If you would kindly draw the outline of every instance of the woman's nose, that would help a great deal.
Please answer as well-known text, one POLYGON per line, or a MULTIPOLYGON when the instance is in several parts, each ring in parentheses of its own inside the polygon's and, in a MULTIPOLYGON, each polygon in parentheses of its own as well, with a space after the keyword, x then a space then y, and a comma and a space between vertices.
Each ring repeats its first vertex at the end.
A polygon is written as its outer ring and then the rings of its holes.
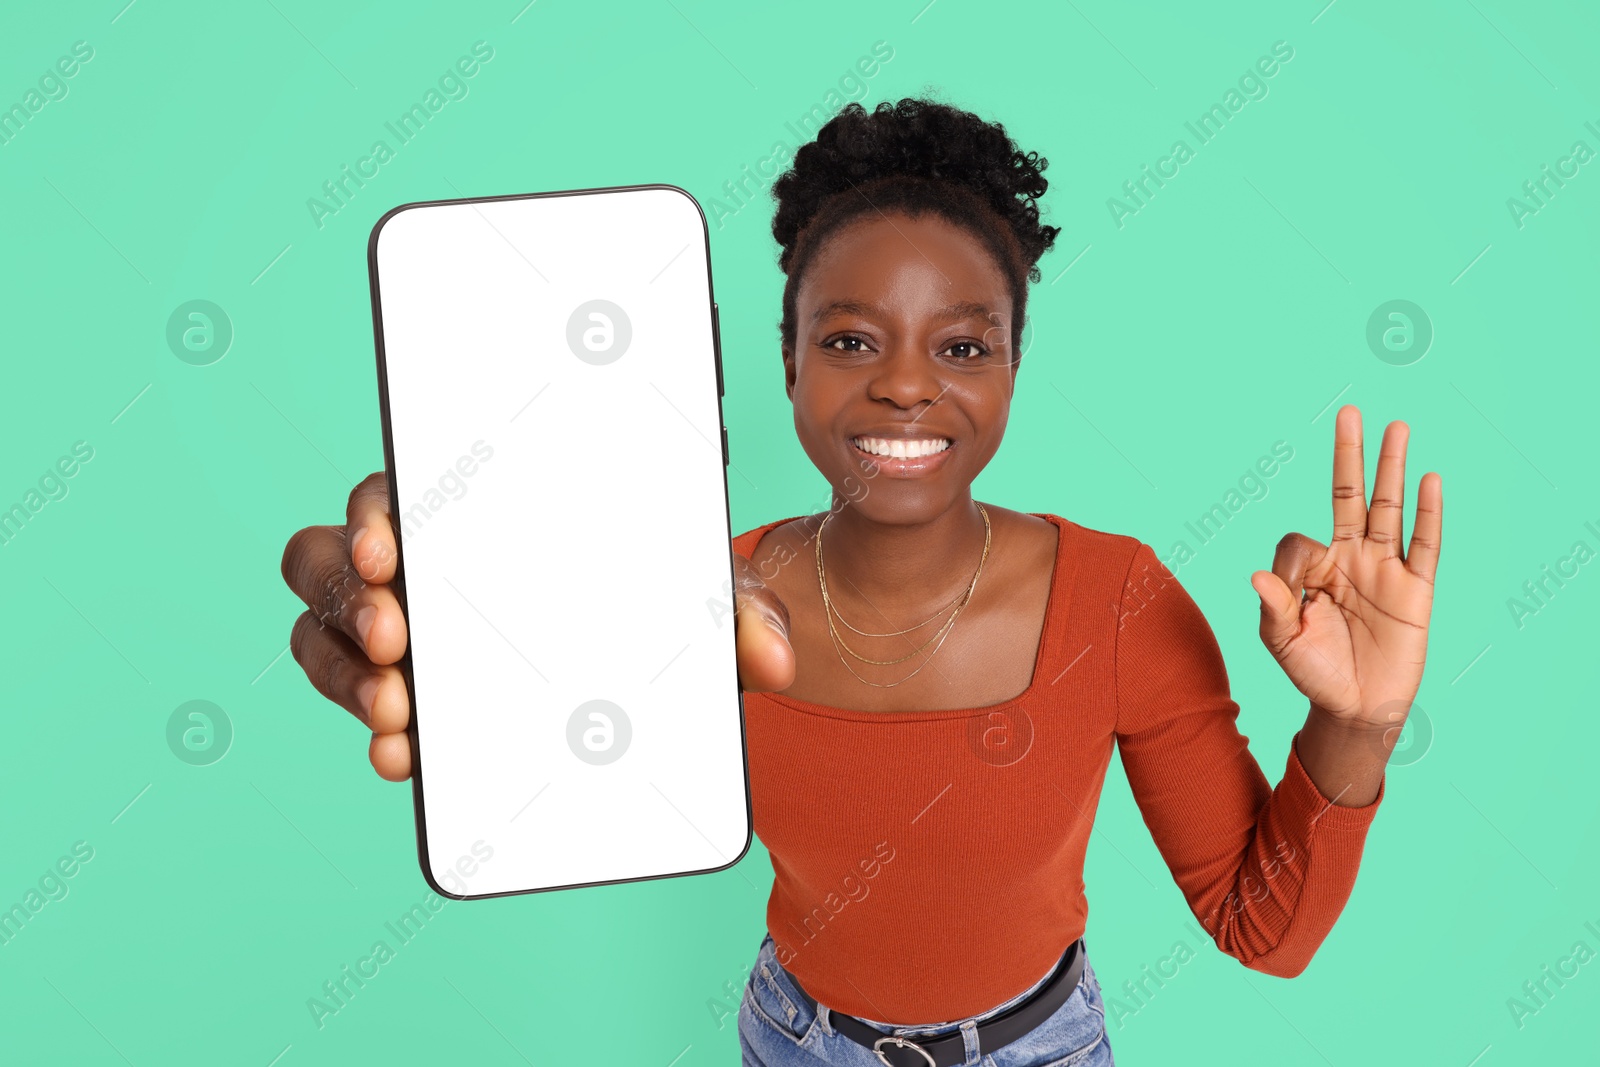
POLYGON ((869 389, 871 398, 890 400, 900 408, 911 409, 925 402, 936 402, 948 386, 943 380, 934 361, 923 349, 897 343, 886 347, 881 358, 874 363, 869 389))

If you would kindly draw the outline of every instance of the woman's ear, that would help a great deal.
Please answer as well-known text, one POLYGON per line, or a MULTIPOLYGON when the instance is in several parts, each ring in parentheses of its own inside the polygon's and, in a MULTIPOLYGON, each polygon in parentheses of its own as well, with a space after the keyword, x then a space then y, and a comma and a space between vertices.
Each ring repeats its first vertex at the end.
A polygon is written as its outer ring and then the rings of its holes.
POLYGON ((785 374, 786 393, 792 404, 794 387, 796 380, 796 367, 794 353, 789 345, 784 344, 781 348, 785 374))

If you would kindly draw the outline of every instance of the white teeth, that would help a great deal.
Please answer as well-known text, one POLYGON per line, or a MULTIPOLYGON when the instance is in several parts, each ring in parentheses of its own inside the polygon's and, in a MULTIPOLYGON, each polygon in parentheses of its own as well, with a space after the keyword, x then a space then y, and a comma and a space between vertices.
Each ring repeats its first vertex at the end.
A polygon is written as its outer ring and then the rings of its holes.
POLYGON ((894 458, 917 458, 937 453, 949 448, 952 441, 943 438, 921 439, 859 437, 853 439, 853 443, 864 451, 874 454, 894 458))

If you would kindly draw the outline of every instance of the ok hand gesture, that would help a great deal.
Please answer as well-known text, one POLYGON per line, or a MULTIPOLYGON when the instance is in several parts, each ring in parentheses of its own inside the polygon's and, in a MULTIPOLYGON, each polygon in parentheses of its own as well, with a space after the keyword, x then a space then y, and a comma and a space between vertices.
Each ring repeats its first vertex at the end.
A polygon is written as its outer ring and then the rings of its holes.
POLYGON ((1332 487, 1333 535, 1328 546, 1299 534, 1289 534, 1278 544, 1272 570, 1253 572, 1251 582, 1261 600, 1260 638, 1299 691, 1311 700, 1312 711, 1339 725, 1397 734, 1421 682, 1441 538, 1443 485, 1437 472, 1421 477, 1411 539, 1402 555, 1402 529, 1408 425, 1390 422, 1384 434, 1370 507, 1366 495, 1361 414, 1353 404, 1340 408, 1336 420, 1332 487))

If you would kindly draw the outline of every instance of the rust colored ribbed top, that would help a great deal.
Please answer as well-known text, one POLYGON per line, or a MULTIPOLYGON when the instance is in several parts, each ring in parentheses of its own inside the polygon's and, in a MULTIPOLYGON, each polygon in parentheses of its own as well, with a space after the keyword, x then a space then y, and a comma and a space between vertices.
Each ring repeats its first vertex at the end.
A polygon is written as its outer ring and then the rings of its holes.
MULTIPOLYGON (((902 1025, 942 1023, 983 1012, 1031 986, 1085 929, 1087 910, 1082 877, 1086 846, 1114 743, 1145 822, 1191 910, 1220 949, 1257 971, 1291 977, 1304 969, 1343 908, 1354 883, 1368 828, 1384 795, 1363 809, 1334 806, 1316 789, 1292 748, 1282 780, 1272 788, 1240 733, 1220 647, 1197 605, 1147 545, 1131 537, 1089 529, 1056 515, 1034 513, 1061 531, 1043 631, 1031 683, 1017 698, 978 709, 870 713, 818 705, 773 693, 744 695, 754 831, 769 851, 775 876, 766 918, 781 962, 820 1003, 855 1016, 902 1025)), ((766 524, 735 537, 733 550, 750 558, 764 533, 798 516, 766 524)))

